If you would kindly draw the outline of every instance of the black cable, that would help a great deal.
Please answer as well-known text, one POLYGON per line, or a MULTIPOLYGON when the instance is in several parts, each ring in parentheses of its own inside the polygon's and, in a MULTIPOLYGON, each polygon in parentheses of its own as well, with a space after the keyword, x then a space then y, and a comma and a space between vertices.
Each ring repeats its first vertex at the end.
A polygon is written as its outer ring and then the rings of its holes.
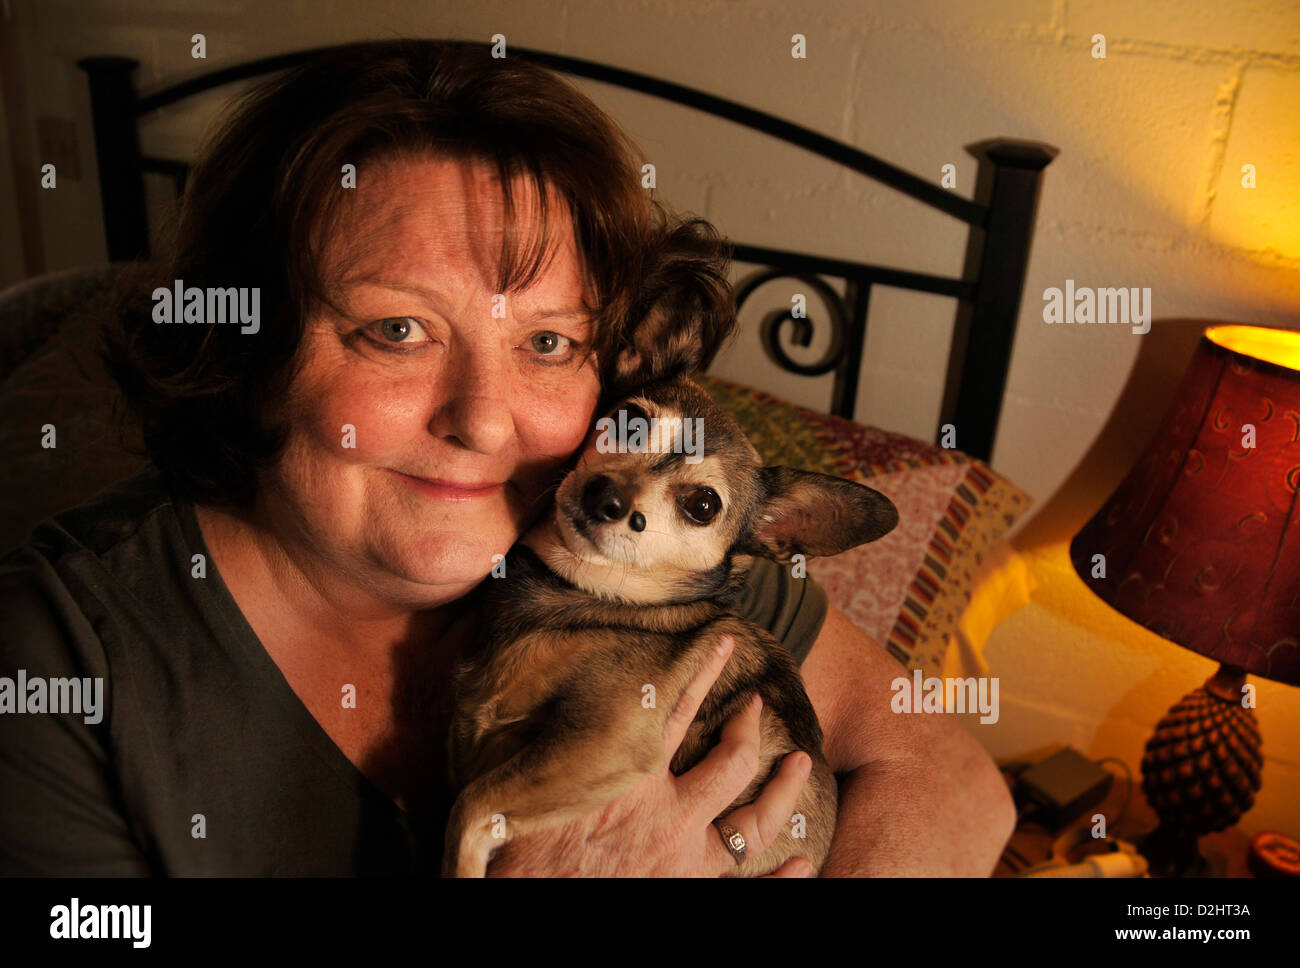
POLYGON ((1005 848, 1001 860, 1006 863, 1016 873, 1033 866, 1020 852, 1008 844, 1005 848), (1018 868, 1011 864, 1006 855, 1009 854, 1017 860, 1021 866, 1018 868))
POLYGON ((1033 823, 1047 830, 1047 827, 1040 821, 1033 820, 1034 816, 1042 811, 1042 804, 1034 800, 1026 800, 1017 810, 1017 825, 1023 822, 1028 823, 1033 823))
MULTIPOLYGON (((1124 771, 1128 785, 1123 802, 1115 820, 1110 825, 1110 829, 1118 829, 1126 814, 1131 801, 1134 786, 1132 772, 1127 763, 1116 757, 1104 757, 1092 761, 1099 766, 1108 762, 1118 764, 1124 771)), ((1043 804, 1033 800, 1027 800, 1017 807, 1016 829, 1027 822, 1048 831, 1050 829, 1040 821, 1031 819, 1042 810, 1043 804)), ((1039 865, 1033 865, 1017 850, 1008 843, 1000 856, 1000 862, 1006 863, 1013 873, 1020 873, 1039 865), (1012 862, 1012 857, 1020 864, 1019 869, 1012 862)), ((1015 778, 1032 764, 1026 763, 1016 763, 1001 767, 1001 771, 1015 778)))
POLYGON ((1134 788, 1132 773, 1127 763, 1115 757, 1104 757, 1094 761, 1098 765, 1108 762, 1116 763, 1123 769, 1126 775, 1127 783, 1126 793, 1123 803, 1116 819, 1112 825, 1113 828, 1118 829, 1128 809, 1134 788))
MULTIPOLYGON (((1006 864, 1014 874, 1031 866, 1026 858, 1008 843, 1000 855, 999 861, 1006 864)), ((1001 766, 1000 770, 1014 779, 1022 772, 1032 764, 1026 762, 1020 762, 1001 766)), ((1017 808, 1016 824, 1018 828, 1027 811, 1027 807, 1035 805, 1024 805, 1017 808)))

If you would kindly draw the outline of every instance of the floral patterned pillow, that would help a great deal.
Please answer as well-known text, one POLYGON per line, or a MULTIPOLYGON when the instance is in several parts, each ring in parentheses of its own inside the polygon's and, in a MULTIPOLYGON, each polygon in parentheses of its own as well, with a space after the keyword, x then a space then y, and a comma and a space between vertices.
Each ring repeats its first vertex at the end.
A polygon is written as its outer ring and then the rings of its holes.
POLYGON ((952 666, 948 652, 963 635, 960 619, 990 568, 1012 561, 1002 537, 1032 505, 1034 499, 979 460, 957 451, 801 407, 756 389, 702 373, 694 378, 740 423, 766 464, 783 464, 867 483, 891 499, 899 510, 900 524, 885 537, 837 556, 811 561, 809 571, 826 590, 832 603, 908 668, 922 668, 927 675, 941 675, 952 666))

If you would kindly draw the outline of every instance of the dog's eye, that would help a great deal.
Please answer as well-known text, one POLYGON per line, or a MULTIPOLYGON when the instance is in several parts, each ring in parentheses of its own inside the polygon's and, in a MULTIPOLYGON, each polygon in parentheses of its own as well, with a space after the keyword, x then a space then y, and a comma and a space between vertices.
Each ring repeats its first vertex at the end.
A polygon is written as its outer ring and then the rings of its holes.
POLYGON ((629 399, 623 401, 608 413, 609 429, 614 433, 614 441, 620 449, 625 448, 630 451, 643 452, 648 445, 651 426, 651 418, 643 408, 629 399))
POLYGON ((618 430, 620 443, 626 445, 629 438, 639 438, 644 441, 650 422, 650 417, 642 407, 630 401, 625 401, 610 414, 618 430))
POLYGON ((630 401, 626 401, 619 409, 626 412, 628 421, 637 420, 641 420, 648 423, 650 418, 646 411, 639 405, 630 401))
POLYGON ((711 522, 721 510, 721 500, 713 489, 706 487, 698 487, 685 492, 678 497, 678 504, 686 516, 694 523, 703 525, 711 522))

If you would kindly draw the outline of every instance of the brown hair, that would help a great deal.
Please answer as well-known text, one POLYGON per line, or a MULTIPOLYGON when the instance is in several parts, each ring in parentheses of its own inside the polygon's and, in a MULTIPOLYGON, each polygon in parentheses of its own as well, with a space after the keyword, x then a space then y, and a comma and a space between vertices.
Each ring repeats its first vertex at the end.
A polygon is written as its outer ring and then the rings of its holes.
POLYGON ((105 359, 139 425, 150 458, 184 496, 206 503, 247 504, 255 497, 258 469, 276 461, 286 434, 268 415, 292 379, 304 318, 317 302, 330 302, 321 260, 325 241, 342 213, 341 165, 376 161, 414 152, 493 165, 502 191, 505 223, 497 292, 524 290, 547 263, 551 189, 567 208, 593 313, 596 358, 606 393, 707 363, 735 324, 726 273, 728 249, 707 221, 674 217, 641 186, 639 153, 617 124, 571 84, 521 57, 492 58, 486 46, 401 39, 335 48, 244 93, 198 154, 162 261, 135 268, 123 277, 121 301, 106 330, 105 359), (156 326, 146 301, 156 285, 170 289, 176 279, 189 286, 260 288, 260 332, 243 335, 236 326, 156 326), (656 307, 690 338, 694 351, 673 357, 636 351, 638 329, 656 307), (521 176, 539 205, 535 238, 519 240, 511 182, 521 176), (646 282, 674 280, 673 292, 646 282))

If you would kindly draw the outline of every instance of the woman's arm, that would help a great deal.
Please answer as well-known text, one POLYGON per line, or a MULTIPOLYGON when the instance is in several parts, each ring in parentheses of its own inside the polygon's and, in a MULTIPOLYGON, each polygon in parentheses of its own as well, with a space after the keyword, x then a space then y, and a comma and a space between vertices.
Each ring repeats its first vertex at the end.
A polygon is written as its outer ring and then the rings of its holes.
POLYGON ((833 606, 800 672, 825 733, 824 754, 841 781, 837 831, 822 876, 989 876, 1014 828, 1016 811, 999 770, 982 746, 949 714, 895 714, 891 708, 893 679, 911 674, 833 606))
MULTIPOLYGON (((0 875, 148 875, 152 868, 132 838, 115 789, 106 743, 109 726, 108 713, 101 705, 98 722, 87 724, 85 714, 63 713, 0 713, 0 875)), ((94 660, 97 643, 92 628, 40 555, 17 552, 0 565, 0 675, 16 685, 20 669, 25 678, 67 682, 88 677, 103 682, 102 703, 111 701, 102 649, 94 660)))

